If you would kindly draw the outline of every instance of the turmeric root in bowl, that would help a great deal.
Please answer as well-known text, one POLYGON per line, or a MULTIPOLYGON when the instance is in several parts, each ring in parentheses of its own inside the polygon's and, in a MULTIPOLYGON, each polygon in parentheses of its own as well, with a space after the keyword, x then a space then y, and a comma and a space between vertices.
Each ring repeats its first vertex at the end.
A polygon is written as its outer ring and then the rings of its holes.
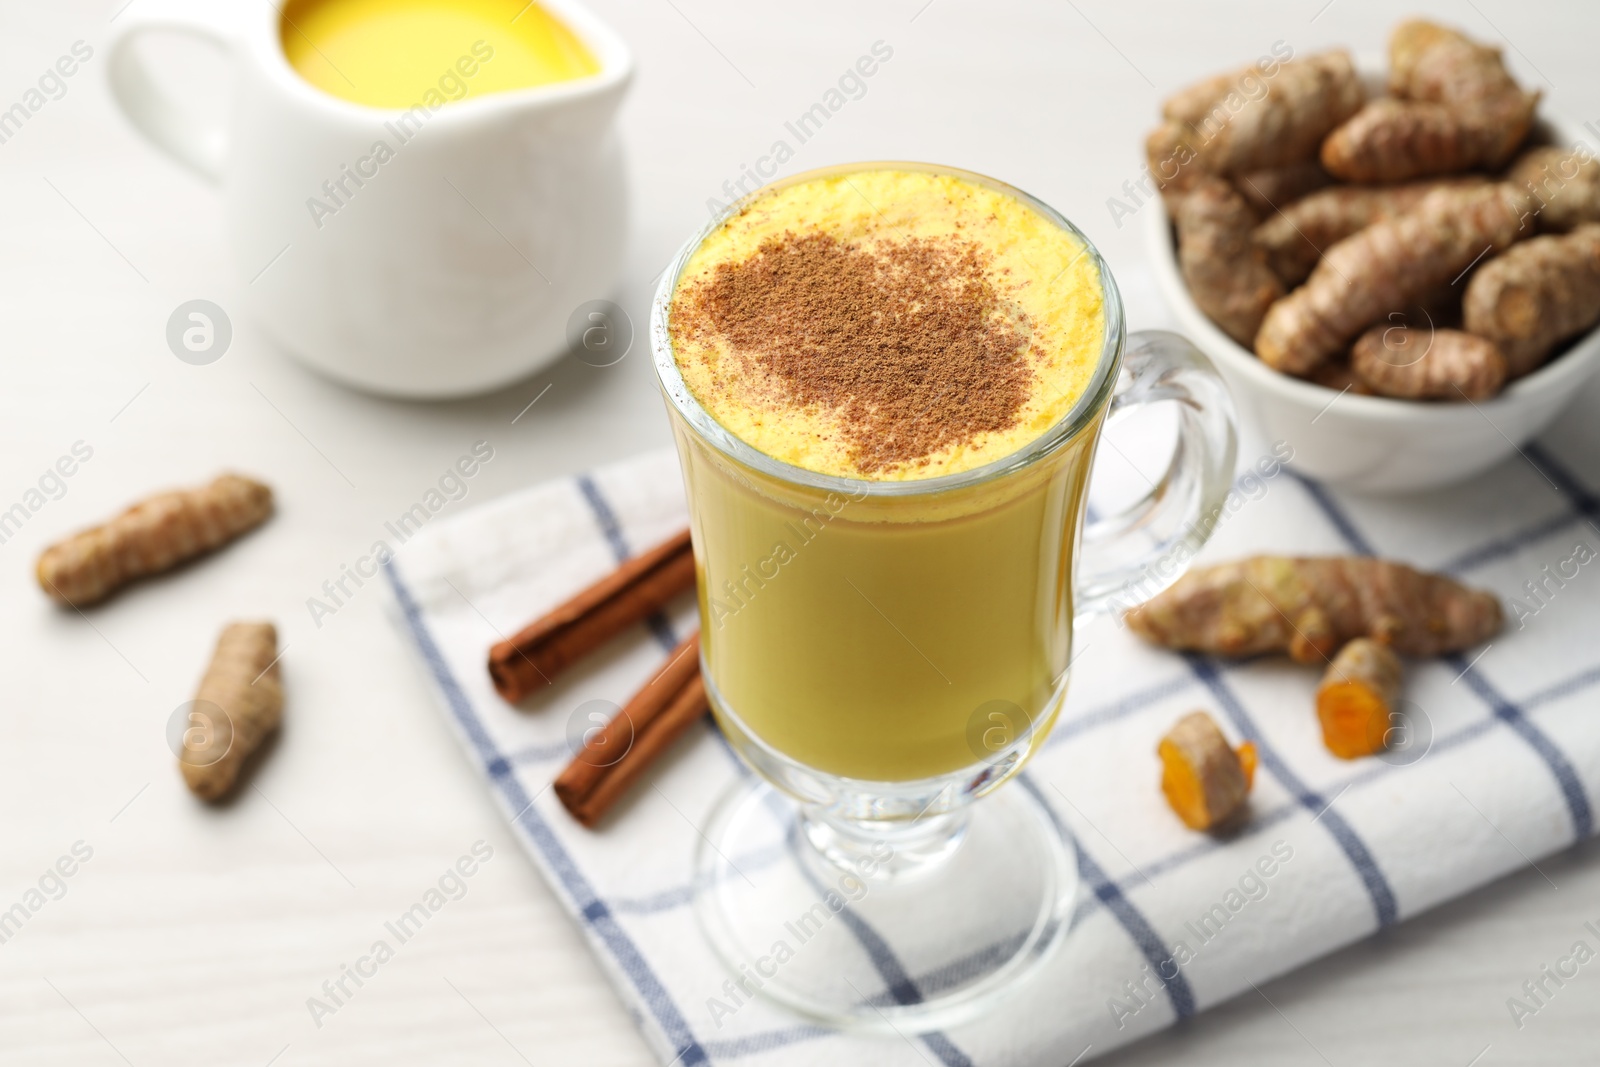
POLYGON ((1583 131, 1559 119, 1534 120, 1538 96, 1516 85, 1495 51, 1432 23, 1410 22, 1395 31, 1388 62, 1351 62, 1339 52, 1308 56, 1203 82, 1170 98, 1164 120, 1147 144, 1164 202, 1145 212, 1149 250, 1159 285, 1188 333, 1216 363, 1268 439, 1289 442, 1301 472, 1347 489, 1387 494, 1459 483, 1501 461, 1555 420, 1600 368, 1600 163, 1572 156, 1583 131), (1220 95, 1235 83, 1258 89, 1235 99, 1220 95))

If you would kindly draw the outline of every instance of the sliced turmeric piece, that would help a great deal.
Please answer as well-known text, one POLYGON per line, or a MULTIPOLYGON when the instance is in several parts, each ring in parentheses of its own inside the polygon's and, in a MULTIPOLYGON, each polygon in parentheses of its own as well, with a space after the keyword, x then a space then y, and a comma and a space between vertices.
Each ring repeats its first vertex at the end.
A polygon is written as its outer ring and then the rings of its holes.
POLYGON ((1367 638, 1358 638, 1345 645, 1329 665, 1317 693, 1316 705, 1326 747, 1338 758, 1350 760, 1374 754, 1384 749, 1398 703, 1402 680, 1402 669, 1398 657, 1385 645, 1367 638))
POLYGON ((179 768, 190 791, 207 802, 221 799, 233 790, 244 762, 281 723, 283 703, 275 628, 271 622, 238 622, 223 629, 209 665, 196 692, 194 713, 205 720, 193 734, 185 733, 185 744, 179 755, 179 768))
POLYGON ((1446 286, 1481 257, 1506 248, 1532 231, 1527 218, 1529 194, 1506 183, 1490 183, 1478 186, 1439 189, 1427 194, 1416 206, 1388 220, 1374 223, 1325 250, 1306 283, 1275 303, 1268 311, 1254 344, 1262 361, 1278 370, 1304 377, 1329 357, 1345 350, 1361 331, 1446 286))
POLYGON ((1397 27, 1390 42, 1390 98, 1373 101, 1328 136, 1321 149, 1321 162, 1335 176, 1351 182, 1388 182, 1504 165, 1527 135, 1540 94, 1524 92, 1506 70, 1499 50, 1477 43, 1452 29, 1422 20, 1410 20, 1397 27))
POLYGON ((1559 342, 1591 327, 1600 319, 1600 224, 1581 225, 1570 234, 1537 237, 1480 266, 1468 284, 1464 301, 1465 326, 1473 333, 1492 340, 1506 357, 1509 377, 1517 378, 1541 367, 1559 342))
POLYGON ((1285 651, 1299 663, 1322 663, 1355 637, 1372 637, 1409 656, 1431 656, 1472 647, 1496 634, 1504 621, 1502 607, 1493 593, 1471 589, 1444 575, 1424 573, 1400 563, 1364 557, 1299 557, 1258 556, 1234 562, 1194 569, 1162 593, 1123 615, 1128 627, 1148 641, 1165 647, 1228 656, 1242 656, 1285 651))
POLYGON ((1493 341, 1458 330, 1376 326, 1360 337, 1352 350, 1351 365, 1353 373, 1380 395, 1405 399, 1482 400, 1498 394, 1507 377, 1507 361, 1493 341))
POLYGON ((1160 741, 1157 752, 1162 764, 1162 791, 1174 811, 1189 828, 1205 831, 1225 826, 1244 811, 1253 780, 1257 759, 1254 743, 1246 741, 1237 750, 1232 748, 1211 717, 1203 711, 1194 711, 1182 717, 1160 741))
POLYGON ((1256 218, 1242 197, 1227 181, 1209 175, 1201 177, 1179 202, 1174 213, 1178 236, 1180 267, 1194 301, 1223 331, 1242 345, 1250 346, 1269 306, 1284 294, 1283 284, 1266 263, 1265 253, 1251 240, 1256 218))
POLYGON ((224 474, 205 487, 157 494, 137 504, 103 525, 82 531, 44 550, 37 563, 36 576, 42 589, 60 603, 80 608, 101 600, 134 579, 163 572, 191 558, 215 550, 265 521, 272 511, 273 497, 270 486, 237 474, 224 474))

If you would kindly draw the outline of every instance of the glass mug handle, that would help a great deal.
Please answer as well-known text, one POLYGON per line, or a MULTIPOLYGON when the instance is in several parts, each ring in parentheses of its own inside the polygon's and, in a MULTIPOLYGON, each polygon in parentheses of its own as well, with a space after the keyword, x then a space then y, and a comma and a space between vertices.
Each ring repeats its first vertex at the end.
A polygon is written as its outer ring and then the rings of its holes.
POLYGON ((1077 560, 1076 609, 1080 624, 1097 614, 1125 610, 1161 592, 1181 576, 1214 529, 1232 483, 1237 447, 1236 416, 1228 389, 1209 359, 1184 337, 1167 331, 1142 331, 1128 336, 1120 377, 1107 412, 1107 421, 1148 404, 1176 400, 1179 419, 1177 441, 1168 469, 1144 497, 1120 513, 1099 519, 1085 527, 1077 560))

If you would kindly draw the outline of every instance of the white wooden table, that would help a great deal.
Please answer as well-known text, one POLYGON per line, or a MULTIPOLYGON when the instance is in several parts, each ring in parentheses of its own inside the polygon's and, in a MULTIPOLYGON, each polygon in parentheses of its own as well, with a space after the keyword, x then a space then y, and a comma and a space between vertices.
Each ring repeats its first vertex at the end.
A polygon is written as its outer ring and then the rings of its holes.
MULTIPOLYGON (((232 350, 210 367, 181 364, 163 342, 169 312, 195 296, 234 307, 241 282, 228 275, 215 193, 147 147, 118 119, 105 90, 101 45, 120 0, 0 3, 0 107, 8 106, 80 38, 97 56, 0 151, 0 329, 0 510, 17 501, 78 440, 94 453, 0 550, 0 910, 19 900, 78 841, 93 854, 0 950, 0 1062, 22 1064, 649 1063, 648 1055, 575 930, 514 844, 422 687, 407 648, 382 614, 386 592, 369 586, 317 628, 305 604, 478 439, 496 452, 455 509, 668 441, 667 424, 642 351, 605 370, 570 361, 491 397, 430 406, 353 394, 298 367, 237 317, 232 350), (132 591, 86 617, 50 607, 33 587, 31 561, 43 544, 154 487, 200 481, 225 466, 259 474, 277 486, 281 510, 269 527, 219 556, 132 591), (233 806, 207 810, 184 792, 163 734, 170 713, 190 696, 220 623, 240 615, 276 618, 286 643, 287 728, 250 788, 233 806), (496 853, 454 901, 319 1029, 305 1005, 480 838, 496 853)), ((736 178, 876 40, 893 47, 892 61, 796 155, 788 170, 866 157, 945 160, 1011 180, 1065 210, 1100 244, 1128 291, 1135 326, 1168 321, 1143 277, 1138 225, 1115 226, 1106 202, 1139 173, 1141 137, 1165 91, 1287 41, 1300 53, 1339 43, 1379 51, 1393 14, 1371 0, 1301 0, 1212 6, 1094 1, 1033 5, 946 0, 762 6, 703 0, 598 0, 596 6, 637 48, 640 71, 622 119, 631 154, 636 224, 620 301, 641 321, 653 278, 728 178, 736 178)), ((1600 918, 1600 849, 1591 844, 1541 865, 1559 890, 1530 870, 1364 943, 1114 1058, 1113 1063, 1465 1063, 1489 1045, 1482 1062, 1569 1063, 1591 1057, 1600 1021, 1600 971, 1587 968, 1519 1032, 1504 1002, 1600 918)), ((1514 69, 1578 119, 1600 119, 1600 7, 1469 0, 1415 5, 1507 47, 1514 69)), ((217 65, 174 51, 174 82, 213 84, 217 65)))

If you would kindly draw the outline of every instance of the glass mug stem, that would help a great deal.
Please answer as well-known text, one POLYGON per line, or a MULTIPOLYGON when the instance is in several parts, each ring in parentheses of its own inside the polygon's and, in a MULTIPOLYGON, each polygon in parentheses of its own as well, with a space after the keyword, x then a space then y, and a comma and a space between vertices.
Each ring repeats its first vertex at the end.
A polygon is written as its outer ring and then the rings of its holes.
POLYGON ((853 873, 870 882, 904 881, 946 861, 957 852, 969 825, 969 812, 965 807, 907 820, 875 821, 841 818, 821 806, 801 806, 797 822, 799 832, 815 854, 833 869, 819 872, 825 875, 838 872, 853 873))

